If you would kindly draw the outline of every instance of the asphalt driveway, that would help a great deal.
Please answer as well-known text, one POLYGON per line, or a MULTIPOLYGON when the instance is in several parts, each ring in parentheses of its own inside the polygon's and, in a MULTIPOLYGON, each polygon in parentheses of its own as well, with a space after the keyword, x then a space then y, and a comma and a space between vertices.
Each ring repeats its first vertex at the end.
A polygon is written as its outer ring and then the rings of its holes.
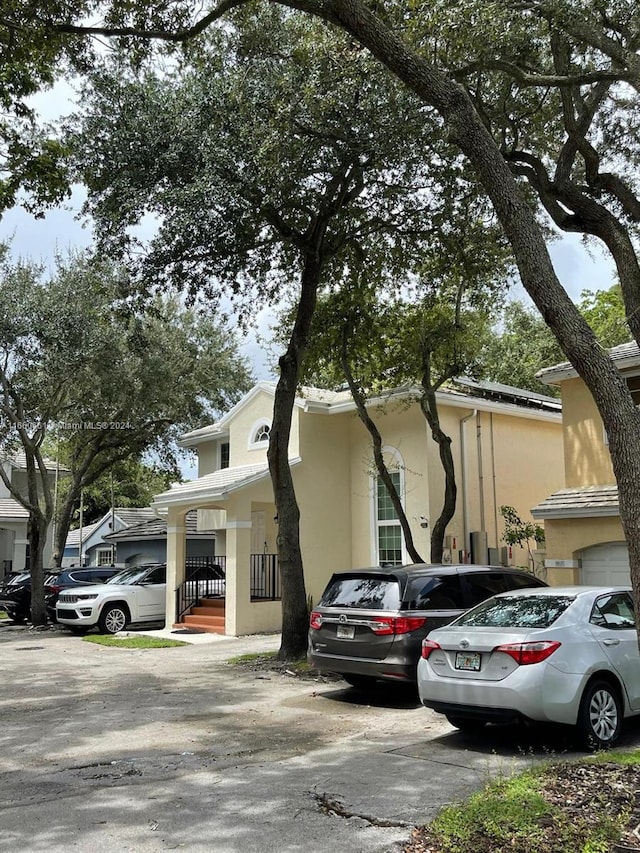
POLYGON ((115 649, 93 645, 56 630, 42 632, 0 624, 2 687, 0 703, 0 851, 36 851, 188 851, 226 853, 293 853, 299 851, 358 853, 399 850, 414 825, 428 822, 443 804, 464 797, 496 774, 509 772, 569 747, 564 733, 549 732, 543 740, 518 729, 501 729, 471 740, 451 728, 442 718, 420 707, 410 694, 381 693, 372 700, 340 681, 307 681, 288 674, 248 671, 229 665, 226 659, 240 653, 278 648, 278 637, 261 636, 147 651, 115 649))

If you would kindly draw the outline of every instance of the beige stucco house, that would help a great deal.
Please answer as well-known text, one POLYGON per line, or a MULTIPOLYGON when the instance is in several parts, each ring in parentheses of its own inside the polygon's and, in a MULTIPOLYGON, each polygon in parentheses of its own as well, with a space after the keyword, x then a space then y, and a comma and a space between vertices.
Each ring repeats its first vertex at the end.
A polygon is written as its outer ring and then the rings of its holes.
MULTIPOLYGON (((604 427, 590 392, 569 362, 543 369, 537 376, 545 383, 559 385, 562 394, 565 488, 552 493, 532 509, 533 517, 544 522, 546 538, 546 564, 549 578, 554 584, 573 583, 595 584, 630 583, 628 552, 619 516, 618 495, 604 427)), ((640 348, 633 342, 610 349, 611 358, 625 377, 636 402, 640 402, 640 348)))
MULTIPOLYGON (((186 619, 193 625, 204 624, 202 606, 189 614, 183 594, 185 557, 185 513, 197 508, 202 529, 215 530, 216 556, 226 570, 224 620, 218 619, 220 629, 231 635, 280 629, 281 621, 276 550, 277 522, 266 458, 275 386, 261 381, 217 423, 183 435, 181 444, 198 452, 198 478, 155 497, 155 505, 167 518, 167 624, 186 619)), ((503 526, 498 507, 507 503, 528 519, 529 508, 564 484, 561 411, 559 400, 499 385, 462 380, 439 393, 439 409, 443 427, 451 438, 459 490, 457 511, 447 531, 445 559, 455 562, 526 564, 526 554, 507 551, 502 540, 503 526)), ((358 418, 349 393, 304 389, 296 401, 289 450, 290 463, 301 514, 300 531, 307 592, 316 602, 332 572, 358 567, 409 562, 398 523, 385 490, 374 473, 369 435, 358 418)), ((386 457, 396 479, 419 553, 428 562, 430 554, 430 523, 439 515, 445 483, 437 449, 412 389, 401 389, 371 402, 370 410, 383 437, 386 457)))

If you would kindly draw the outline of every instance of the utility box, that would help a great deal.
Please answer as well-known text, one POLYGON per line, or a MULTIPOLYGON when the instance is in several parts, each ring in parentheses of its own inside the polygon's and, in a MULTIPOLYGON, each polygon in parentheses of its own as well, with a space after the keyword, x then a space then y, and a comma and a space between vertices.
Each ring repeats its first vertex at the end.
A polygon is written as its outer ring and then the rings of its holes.
POLYGON ((500 558, 500 549, 496 548, 488 548, 488 559, 489 565, 496 566, 501 565, 500 558))
POLYGON ((470 533, 471 555, 471 563, 483 565, 488 563, 488 539, 486 531, 478 531, 470 533))

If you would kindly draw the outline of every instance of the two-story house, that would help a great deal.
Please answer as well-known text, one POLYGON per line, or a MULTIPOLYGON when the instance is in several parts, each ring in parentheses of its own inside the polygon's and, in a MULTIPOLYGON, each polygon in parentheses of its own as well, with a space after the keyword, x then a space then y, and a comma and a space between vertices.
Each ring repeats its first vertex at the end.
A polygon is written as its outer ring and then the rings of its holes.
MULTIPOLYGON (((180 589, 184 584, 186 513, 197 508, 201 528, 216 531, 216 558, 226 565, 225 633, 233 635, 280 629, 281 621, 276 550, 277 520, 266 456, 271 423, 275 385, 261 381, 217 423, 185 434, 180 442, 198 453, 198 478, 156 496, 154 505, 167 515, 167 624, 188 618, 197 626, 202 609, 187 617, 180 589)), ((526 518, 530 507, 564 484, 560 401, 509 387, 462 380, 437 395, 443 429, 451 438, 459 491, 457 509, 447 531, 445 559, 456 562, 527 564, 525 553, 508 554, 502 546, 503 525, 499 507, 508 503, 526 518)), ((300 534, 307 592, 316 602, 333 571, 381 564, 391 565, 409 562, 399 524, 387 494, 374 468, 369 434, 360 421, 349 393, 304 389, 296 401, 288 452, 301 515, 300 534)), ((402 389, 370 402, 369 409, 383 437, 385 456, 399 490, 418 551, 427 562, 430 556, 430 523, 440 514, 444 491, 444 477, 437 448, 417 401, 415 389, 402 389)))
MULTIPOLYGON (((533 518, 543 521, 546 535, 546 562, 549 577, 554 584, 572 583, 593 584, 630 583, 628 552, 619 515, 618 493, 609 452, 606 432, 594 401, 588 389, 571 364, 565 362, 542 370, 537 375, 543 382, 560 386, 562 395, 565 488, 552 493, 532 509, 533 518)), ((633 342, 612 348, 609 352, 618 369, 625 377, 636 402, 640 402, 640 348, 633 342)))

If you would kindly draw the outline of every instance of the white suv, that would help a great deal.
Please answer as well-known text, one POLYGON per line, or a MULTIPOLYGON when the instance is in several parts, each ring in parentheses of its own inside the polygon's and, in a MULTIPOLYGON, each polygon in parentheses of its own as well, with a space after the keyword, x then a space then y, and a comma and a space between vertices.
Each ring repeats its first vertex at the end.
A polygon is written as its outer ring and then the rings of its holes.
POLYGON ((115 575, 105 584, 79 587, 61 591, 56 604, 56 618, 59 623, 68 627, 76 633, 84 633, 89 629, 97 626, 101 633, 115 634, 131 623, 154 622, 164 621, 166 593, 166 565, 154 564, 125 569, 115 575))

